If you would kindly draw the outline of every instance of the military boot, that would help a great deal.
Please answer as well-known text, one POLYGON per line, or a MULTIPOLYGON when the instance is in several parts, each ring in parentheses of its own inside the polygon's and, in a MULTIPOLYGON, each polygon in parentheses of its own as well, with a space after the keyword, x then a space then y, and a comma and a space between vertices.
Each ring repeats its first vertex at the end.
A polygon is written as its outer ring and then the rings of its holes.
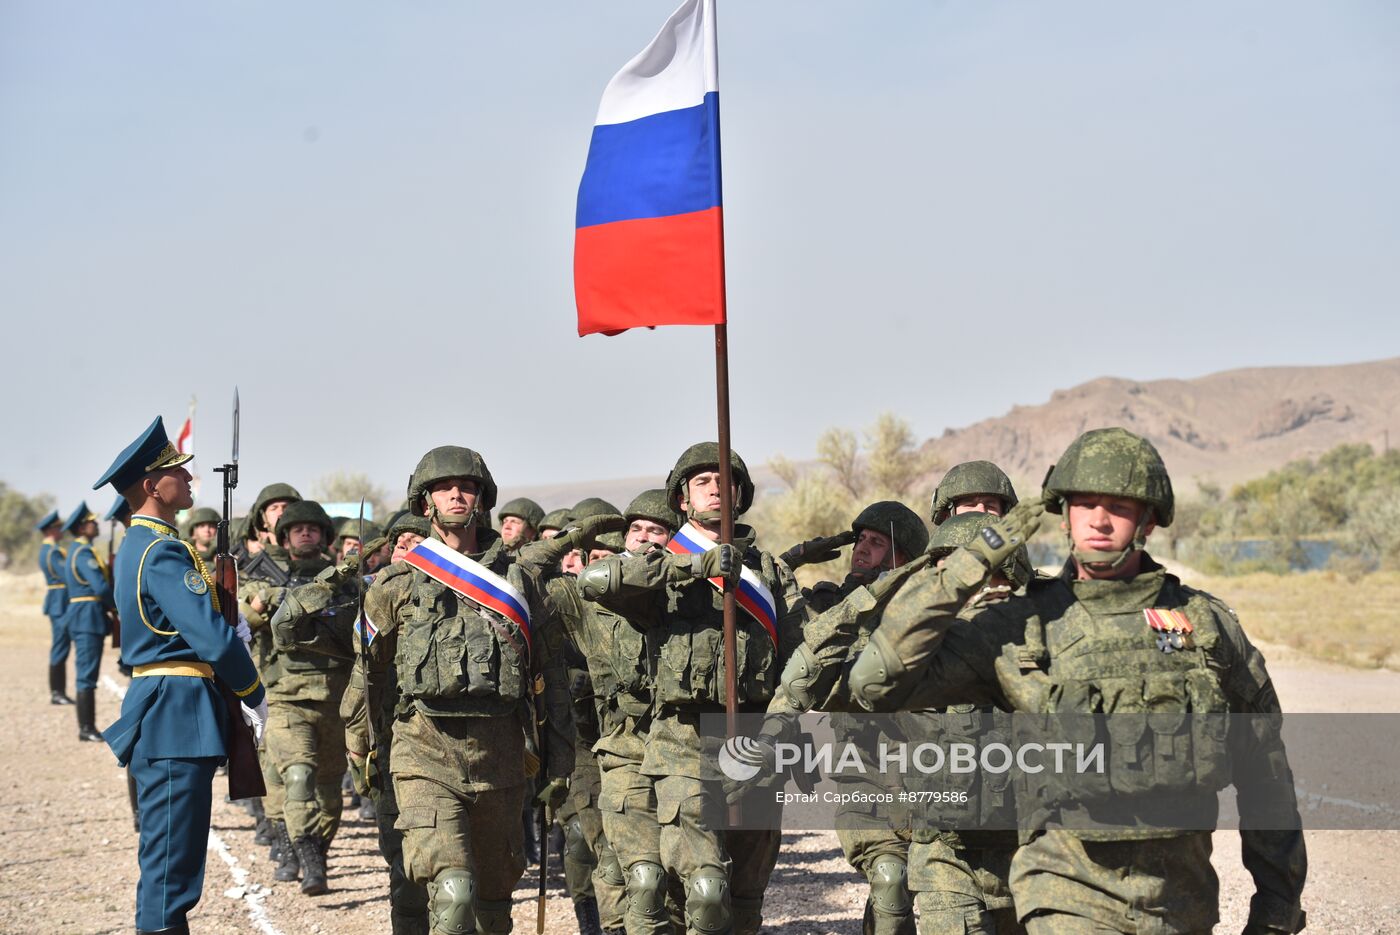
POLYGON ((297 858, 300 863, 302 875, 301 893, 314 896, 325 894, 329 891, 323 841, 316 835, 308 835, 293 842, 297 858))
POLYGON ((78 727, 79 727, 78 739, 82 741, 103 742, 103 736, 95 725, 95 692, 89 689, 77 692, 76 707, 78 727))
POLYGON ((55 705, 73 705, 74 701, 65 694, 66 670, 66 664, 50 665, 49 672, 50 704, 55 705))
POLYGON ((579 935, 602 935, 602 931, 597 903, 595 897, 586 897, 573 900, 579 935))
POLYGON ((183 923, 178 925, 164 928, 157 930, 137 930, 137 935, 189 935, 190 931, 187 923, 183 923))
POLYGON ((274 872, 274 880, 281 882, 297 881, 301 868, 298 854, 292 843, 288 830, 284 821, 274 820, 274 826, 277 838, 278 858, 278 864, 274 872))

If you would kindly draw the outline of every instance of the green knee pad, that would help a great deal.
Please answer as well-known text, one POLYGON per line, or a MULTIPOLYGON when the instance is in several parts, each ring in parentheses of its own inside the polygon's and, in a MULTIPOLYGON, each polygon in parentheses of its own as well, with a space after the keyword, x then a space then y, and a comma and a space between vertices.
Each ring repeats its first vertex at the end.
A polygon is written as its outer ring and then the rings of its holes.
POLYGON ((429 924, 426 911, 410 913, 391 908, 390 916, 391 928, 391 935, 430 935, 429 924))
POLYGON ((629 868, 626 880, 626 891, 628 902, 628 912, 649 920, 659 920, 667 917, 667 910, 665 905, 666 887, 666 872, 661 865, 647 861, 639 861, 629 868))
POLYGON ((498 901, 478 900, 476 906, 476 918, 480 931, 486 935, 502 935, 510 932, 513 924, 511 914, 512 904, 510 899, 498 901))
POLYGON ((731 899, 733 920, 733 930, 736 935, 756 935, 761 930, 763 899, 744 899, 736 897, 731 899))
POLYGON ((291 801, 306 802, 314 800, 314 768, 309 764, 296 763, 285 768, 281 775, 286 792, 286 798, 291 801))
POLYGON ((473 875, 465 869, 448 869, 440 872, 428 886, 429 913, 433 935, 470 935, 476 931, 474 908, 476 885, 473 875))
POLYGON ((718 935, 732 931, 732 916, 728 880, 723 874, 713 871, 700 871, 691 877, 686 890, 686 924, 688 930, 706 935, 718 935))
POLYGON ((591 866, 596 864, 596 858, 589 846, 579 818, 574 817, 565 824, 563 828, 565 842, 563 857, 591 866))
POLYGON ((908 883, 906 862, 898 856, 882 855, 873 862, 868 872, 871 902, 876 912, 890 916, 906 916, 912 912, 912 901, 908 883))
POLYGON ((600 876, 610 886, 624 887, 626 882, 624 873, 615 852, 610 847, 605 849, 598 856, 597 865, 600 876))

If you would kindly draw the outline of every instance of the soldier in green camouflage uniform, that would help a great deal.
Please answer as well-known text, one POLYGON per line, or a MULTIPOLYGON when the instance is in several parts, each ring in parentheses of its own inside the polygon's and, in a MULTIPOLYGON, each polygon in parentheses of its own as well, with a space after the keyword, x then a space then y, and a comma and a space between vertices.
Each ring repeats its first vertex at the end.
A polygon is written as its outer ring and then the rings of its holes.
MULTIPOLYGON (((719 577, 736 587, 742 566, 751 569, 771 592, 777 609, 776 636, 741 609, 736 617, 739 712, 763 712, 773 694, 782 665, 800 639, 806 604, 790 571, 772 556, 754 547, 751 527, 737 526, 734 543, 691 555, 675 555, 656 549, 624 558, 608 558, 591 564, 579 577, 581 594, 646 629, 657 659, 653 713, 641 773, 654 779, 662 863, 684 886, 686 926, 691 933, 757 932, 761 925, 763 896, 779 851, 780 835, 776 830, 723 830, 727 790, 699 731, 699 715, 724 713, 723 598, 709 579, 719 577)), ((703 442, 684 451, 667 480, 668 502, 691 523, 696 535, 716 540, 721 518, 717 444, 703 442)), ((736 515, 752 503, 754 488, 742 459, 732 454, 736 515)))
MULTIPOLYGON (((773 712, 807 708, 793 704, 785 681, 791 676, 810 677, 820 658, 829 660, 833 675, 863 649, 870 628, 878 618, 865 616, 870 626, 850 627, 850 608, 869 598, 866 594, 830 614, 825 614, 885 573, 923 555, 929 534, 918 514, 896 501, 881 501, 868 506, 854 519, 850 531, 839 536, 810 540, 784 553, 783 561, 791 567, 832 558, 840 545, 854 542, 849 573, 841 584, 824 580, 805 592, 810 608, 819 614, 804 627, 804 639, 784 673, 785 684, 768 708, 773 712)), ((913 905, 907 882, 908 831, 894 827, 889 810, 852 801, 839 804, 835 817, 837 834, 848 862, 866 878, 871 886, 864 913, 864 931, 869 935, 912 935, 914 928, 913 905)), ((866 756, 866 774, 834 775, 844 792, 889 792, 877 782, 878 770, 871 758, 881 743, 896 739, 844 712, 857 709, 838 678, 830 692, 816 707, 832 712, 831 726, 839 742, 851 743, 866 756)))
MULTIPOLYGON (((584 654, 593 706, 592 756, 600 773, 597 803, 601 810, 602 841, 593 845, 600 855, 594 881, 604 930, 624 929, 631 935, 669 931, 671 922, 666 905, 666 874, 660 862, 659 828, 651 779, 640 772, 651 713, 651 684, 654 661, 649 657, 644 631, 601 605, 584 600, 570 578, 563 576, 551 583, 550 596, 565 627, 584 654)), ((546 561, 578 545, 589 550, 596 560, 618 551, 638 552, 666 544, 680 520, 668 504, 665 489, 645 491, 631 502, 622 518, 627 527, 619 542, 612 539, 618 533, 604 533, 596 543, 583 541, 579 529, 540 544, 537 549, 550 551, 546 561), (602 544, 606 551, 599 556, 595 545, 602 544)))
MULTIPOLYGON (((586 648, 589 637, 578 614, 571 612, 577 602, 574 578, 561 572, 548 578, 549 603, 566 636, 565 649, 576 728, 574 769, 570 776, 569 795, 556 817, 564 833, 563 861, 566 885, 573 901, 581 935, 596 935, 603 930, 622 930, 624 884, 621 867, 606 838, 599 809, 600 780, 599 765, 592 748, 599 738, 599 722, 586 648)), ((546 548, 558 555, 568 543, 588 561, 623 551, 620 534, 614 530, 585 539, 575 535, 550 539, 546 548)), ((619 517, 617 508, 601 498, 588 498, 574 509, 574 528, 594 517, 619 517)), ((558 561, 540 560, 543 548, 531 554, 542 566, 555 567, 558 561)))
POLYGON ((212 566, 217 545, 217 527, 222 518, 219 512, 208 506, 192 510, 186 522, 187 533, 186 540, 194 545, 202 560, 212 566))
POLYGON ((556 809, 567 794, 567 777, 573 766, 572 721, 559 632, 546 611, 538 569, 510 554, 485 520, 495 503, 496 486, 480 456, 469 449, 446 445, 426 453, 412 475, 408 492, 409 508, 431 520, 433 538, 505 582, 524 597, 529 609, 528 633, 511 617, 468 599, 405 560, 384 570, 366 594, 365 614, 375 634, 367 649, 366 710, 378 711, 384 693, 397 693, 391 769, 398 807, 405 871, 410 879, 426 886, 432 935, 509 932, 511 925, 511 892, 524 871, 521 813, 526 777, 526 737, 535 733, 532 693, 542 692, 544 766, 549 780, 540 794, 556 809))
MULTIPOLYGON (((377 823, 379 849, 388 866, 391 928, 393 935, 428 935, 427 888, 405 876, 402 855, 402 832, 395 827, 399 814, 390 771, 394 715, 398 699, 397 691, 383 691, 373 712, 365 704, 361 627, 350 625, 348 654, 355 662, 340 704, 340 715, 344 723, 346 748, 357 790, 373 802, 373 820, 377 823)), ((301 608, 346 606, 362 597, 349 564, 343 565, 293 593, 301 608)), ((340 659, 347 655, 337 614, 337 625, 326 632, 319 628, 287 627, 281 621, 286 603, 273 624, 278 638, 305 650, 323 652, 340 659)), ((396 562, 432 532, 427 518, 404 513, 391 520, 386 538, 396 562)), ((366 574, 366 585, 377 576, 366 574)))
MULTIPOLYGON (((1043 501, 1020 504, 945 562, 912 578, 888 604, 881 624, 851 671, 852 691, 869 709, 898 709, 918 686, 921 705, 988 704, 1034 714, 1094 714, 1193 713, 1207 732, 1223 713, 1278 715, 1279 703, 1262 658, 1229 608, 1211 595, 1189 588, 1151 559, 1144 546, 1153 528, 1171 524, 1174 503, 1169 476, 1154 446, 1124 429, 1089 431, 1073 442, 1049 475, 1043 501), (992 605, 970 620, 955 620, 967 600, 1036 528, 1044 509, 1063 514, 1073 553, 1059 577, 1033 581, 1025 595, 992 605), (1164 615, 1190 620, 1189 639, 1150 626, 1164 615)), ((1178 813, 1215 814, 1217 790, 1230 782, 1237 787, 1244 864, 1256 883, 1245 932, 1255 935, 1300 932, 1306 921, 1300 905, 1307 860, 1286 755, 1280 739, 1256 718, 1231 722, 1228 760, 1211 744, 1155 731, 1133 744, 1118 741, 1139 769, 1114 761, 1104 773, 1062 777, 1050 770, 1021 778, 1022 845, 1012 862, 1010 881, 1018 915, 1032 935, 1090 932, 1159 933, 1207 932, 1218 922, 1218 881, 1211 867, 1211 832, 1178 830, 1178 813), (1087 828, 1075 818, 1095 815, 1110 795, 1121 820, 1087 828), (1148 768, 1153 781, 1143 786, 1138 777, 1148 768), (1198 755, 1179 755, 1184 743, 1198 755)))
MULTIPOLYGON (((1016 935, 1025 931, 1017 920, 1009 884, 1010 865, 1018 845, 1014 794, 1010 773, 984 773, 980 771, 964 774, 945 773, 946 785, 942 790, 966 795, 966 803, 939 805, 937 826, 915 826, 909 854, 909 887, 916 895, 920 931, 928 935, 957 930, 974 935, 1016 935)), ((929 709, 929 716, 914 714, 900 719, 906 726, 905 734, 919 742, 964 743, 1006 742, 1010 720, 991 705, 961 704, 929 709)), ((970 619, 992 603, 1026 592, 1029 562, 1022 547, 990 574, 986 585, 969 599, 959 618, 970 619)), ((981 510, 949 515, 935 528, 927 552, 934 563, 941 563, 957 549, 970 543, 998 514, 981 510)), ((917 691, 903 705, 912 711, 925 710, 917 691)))
MULTIPOLYGON (((354 593, 334 593, 323 601, 307 592, 300 601, 295 597, 331 566, 323 550, 335 532, 330 519, 316 501, 302 500, 288 505, 275 524, 277 548, 287 556, 286 582, 247 593, 250 606, 272 615, 273 654, 280 677, 268 687, 270 713, 264 743, 283 786, 284 796, 279 834, 284 849, 290 844, 301 873, 303 894, 320 895, 328 891, 325 858, 339 826, 342 808, 341 779, 345 771, 344 731, 338 707, 350 673, 350 628, 354 621, 354 593), (316 652, 296 646, 295 634, 317 625, 325 642, 316 652)), ((263 552, 269 562, 276 560, 271 547, 263 552)), ((283 877, 289 875, 290 861, 284 861, 283 877)))
POLYGON ((969 512, 982 512, 1001 517, 1019 502, 1009 478, 999 466, 989 461, 969 461, 955 465, 946 472, 934 492, 931 510, 931 520, 936 528, 951 516, 969 512))
MULTIPOLYGON (((240 611, 248 621, 253 637, 250 649, 264 685, 270 689, 281 675, 268 622, 276 608, 270 601, 288 583, 290 561, 284 550, 277 546, 272 532, 277 519, 288 504, 302 499, 295 488, 288 484, 279 482, 267 485, 259 493, 239 535, 242 548, 238 561, 240 611), (255 598, 260 604, 257 610, 248 603, 255 598)), ((260 805, 250 805, 250 812, 258 823, 257 841, 270 845, 269 859, 277 861, 279 878, 284 882, 295 881, 299 873, 299 863, 287 837, 288 847, 281 846, 286 827, 282 820, 285 792, 280 775, 268 751, 265 737, 259 752, 267 793, 260 805)), ((310 579, 306 574, 299 583, 310 579)))
POLYGON ((540 525, 546 515, 543 509, 536 501, 522 497, 513 499, 500 507, 497 513, 501 536, 509 551, 514 552, 538 538, 540 525))

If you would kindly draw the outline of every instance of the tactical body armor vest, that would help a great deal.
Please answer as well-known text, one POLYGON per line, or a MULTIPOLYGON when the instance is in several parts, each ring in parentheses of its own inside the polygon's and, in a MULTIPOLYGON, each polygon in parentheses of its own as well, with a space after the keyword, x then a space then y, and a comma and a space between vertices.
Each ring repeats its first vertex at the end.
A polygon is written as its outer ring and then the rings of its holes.
POLYGON ((1033 812, 1031 823, 1076 808, 1112 827, 1075 833, 1096 841, 1169 836, 1174 815, 1215 818, 1216 792, 1230 782, 1231 771, 1226 740, 1229 706, 1219 681, 1219 615, 1229 611, 1159 570, 1161 591, 1138 602, 1111 600, 1117 581, 1052 581, 1031 591, 1040 611, 1026 621, 1026 646, 1039 652, 1048 680, 1041 713, 1045 714, 1042 740, 1068 741, 1088 748, 1102 741, 1106 746, 1104 771, 1022 774, 1023 789, 1017 789, 1023 820, 1033 812), (1166 652, 1143 609, 1181 610, 1192 629, 1166 652))
MULTIPOLYGON (((649 633, 651 639, 660 641, 656 654, 656 700, 663 704, 685 707, 722 705, 726 704, 723 625, 723 596, 708 580, 695 580, 667 586, 665 625, 649 633)), ((741 608, 736 608, 736 641, 738 705, 761 705, 773 697, 780 671, 778 651, 766 629, 741 608)), ((750 549, 744 563, 756 571, 775 596, 781 594, 782 585, 772 556, 750 549)))
MULTIPOLYGON (((395 662, 404 705, 411 703, 430 714, 449 716, 498 716, 514 710, 529 693, 529 664, 526 638, 513 621, 467 599, 415 569, 411 601, 400 624, 395 662)), ((508 581, 524 590, 520 570, 512 564, 505 572, 508 581)))
MULTIPOLYGON (((240 582, 264 582, 280 588, 292 589, 311 582, 330 563, 323 559, 291 562, 285 551, 276 547, 270 547, 255 555, 239 569, 240 582)), ((253 646, 258 670, 265 686, 272 687, 286 670, 284 663, 287 655, 278 652, 275 646, 270 626, 265 626, 253 631, 253 646)))

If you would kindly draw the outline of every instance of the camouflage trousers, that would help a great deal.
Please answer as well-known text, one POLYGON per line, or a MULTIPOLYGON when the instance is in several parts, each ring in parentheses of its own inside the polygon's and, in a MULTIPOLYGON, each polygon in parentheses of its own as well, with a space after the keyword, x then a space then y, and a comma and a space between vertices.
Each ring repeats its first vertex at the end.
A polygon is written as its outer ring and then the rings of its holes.
POLYGON ((391 930, 393 934, 426 932, 428 928, 428 898, 425 886, 408 878, 404 868, 403 849, 403 832, 396 827, 399 811, 391 774, 391 733, 378 738, 379 744, 375 752, 373 781, 370 786, 370 794, 375 806, 379 850, 388 866, 391 930))
POLYGON ((659 843, 662 865, 679 878, 682 886, 688 890, 692 876, 702 869, 719 872, 728 879, 734 935, 752 935, 761 929, 763 898, 778 856, 781 839, 780 830, 724 830, 727 806, 719 783, 702 781, 691 777, 671 775, 654 778, 658 820, 660 825, 659 843))
POLYGON ((1086 841, 1066 831, 1049 831, 1020 847, 1011 863, 1010 886, 1017 910, 1030 935, 1058 935, 1062 933, 1126 933, 1130 935, 1187 935, 1210 931, 1218 921, 1219 882, 1211 865, 1211 832, 1192 832, 1169 838, 1134 841, 1086 841))
POLYGON ((599 804, 601 781, 598 761, 585 744, 581 743, 576 747, 576 763, 570 778, 569 797, 556 815, 565 835, 565 848, 563 856, 566 885, 575 902, 592 896, 596 899, 602 928, 619 930, 624 924, 625 902, 625 882, 622 867, 606 836, 599 804))
MULTIPOLYGON (((640 862, 661 865, 659 824, 652 778, 641 773, 639 760, 604 753, 598 756, 601 772, 601 789, 599 803, 604 829, 625 876, 632 866, 640 862)), ((677 877, 667 875, 665 897, 670 923, 659 923, 639 912, 633 913, 624 893, 624 925, 627 935, 669 935, 684 930, 684 892, 677 877)))
MULTIPOLYGON (((853 803, 841 803, 834 816, 837 836, 848 863, 870 881, 876 860, 883 856, 894 856, 907 865, 910 845, 908 832, 892 828, 889 814, 879 812, 880 807, 853 803)), ((905 912, 881 911, 872 894, 867 897, 864 912, 863 935, 913 935, 915 929, 912 908, 912 898, 906 885, 896 897, 909 909, 905 912)), ((861 788, 871 792, 884 791, 863 782, 861 788)), ((854 783, 841 783, 841 791, 849 792, 854 783)))
POLYGON ((993 842, 971 841, 985 846, 956 846, 942 835, 929 842, 916 841, 909 846, 909 887, 914 892, 919 914, 919 932, 928 935, 951 931, 982 935, 1020 935, 1026 931, 1017 920, 1008 882, 1011 861, 1017 848, 1016 832, 988 832, 999 840, 993 842))
POLYGON ((425 886, 446 870, 469 870, 475 879, 477 904, 508 902, 525 868, 522 812, 525 789, 523 762, 519 747, 495 754, 454 738, 456 719, 444 718, 445 728, 435 725, 432 718, 417 715, 395 722, 391 774, 400 816, 394 827, 401 832, 404 869, 409 879, 425 886), (515 784, 497 787, 467 779, 482 770, 476 756, 510 755, 521 777, 515 784))
POLYGON ((280 817, 285 821, 292 840, 313 836, 328 844, 338 831, 342 809, 342 781, 346 768, 344 725, 339 715, 338 700, 320 701, 275 701, 271 704, 265 735, 266 746, 278 774, 284 797, 280 817), (310 767, 309 779, 302 781, 298 773, 305 777, 305 770, 290 774, 294 779, 289 781, 289 769, 295 766, 310 767))

